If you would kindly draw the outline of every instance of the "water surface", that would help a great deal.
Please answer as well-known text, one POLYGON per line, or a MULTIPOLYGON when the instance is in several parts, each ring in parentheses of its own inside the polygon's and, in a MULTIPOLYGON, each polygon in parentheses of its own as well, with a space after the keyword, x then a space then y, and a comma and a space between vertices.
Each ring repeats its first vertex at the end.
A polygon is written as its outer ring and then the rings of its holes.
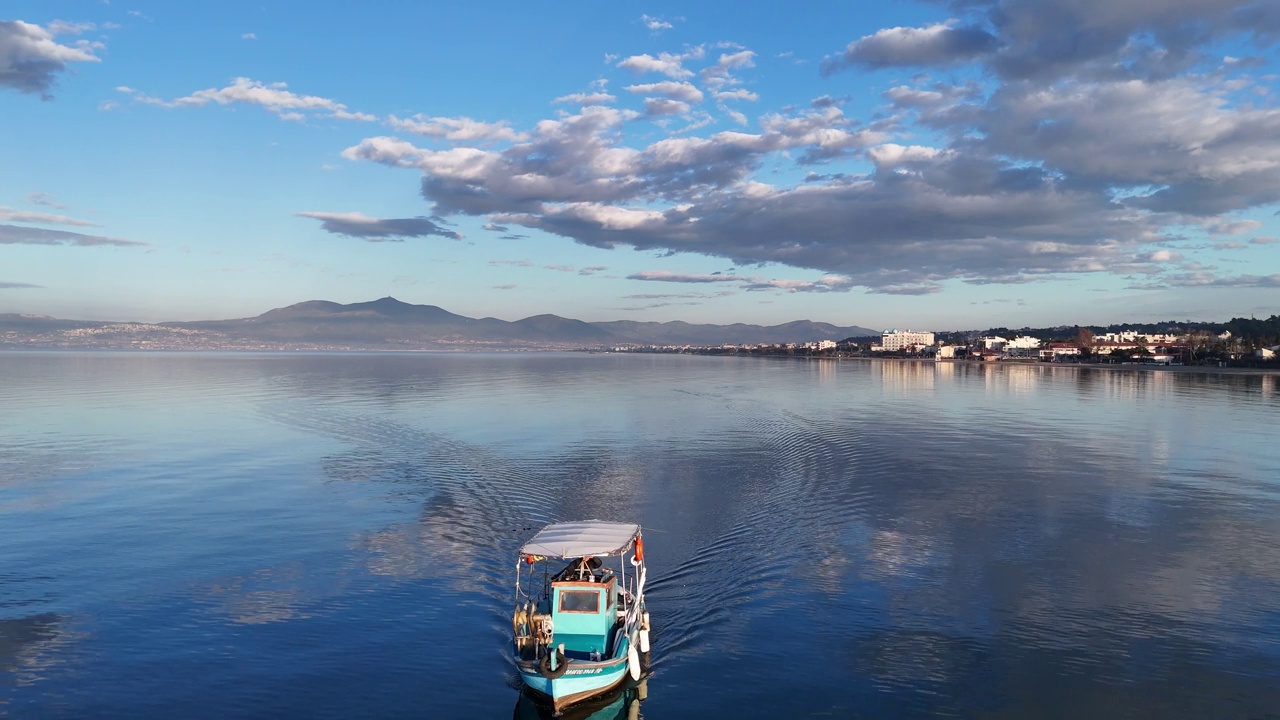
POLYGON ((500 355, 0 353, 0 716, 50 718, 507 717, 522 711, 506 649, 514 556, 522 540, 548 521, 591 518, 631 520, 645 525, 655 646, 642 717, 1280 718, 1280 377, 1052 367, 639 355, 527 354, 500 355))

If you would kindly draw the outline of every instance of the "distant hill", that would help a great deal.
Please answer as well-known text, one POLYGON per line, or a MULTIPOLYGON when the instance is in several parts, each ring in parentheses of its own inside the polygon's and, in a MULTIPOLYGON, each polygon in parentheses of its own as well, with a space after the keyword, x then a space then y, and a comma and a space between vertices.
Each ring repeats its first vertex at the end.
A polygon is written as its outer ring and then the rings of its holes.
POLYGON ((252 348, 343 349, 558 349, 628 345, 704 345, 802 342, 878 334, 858 326, 842 327, 804 320, 773 326, 737 324, 727 325, 622 321, 591 323, 544 313, 512 322, 490 317, 478 319, 458 315, 433 305, 413 305, 388 297, 370 302, 343 304, 326 301, 309 301, 274 309, 253 318, 150 324, 63 320, 23 315, 0 315, 0 342, 1 346, 68 347, 158 347, 178 349, 252 348))
POLYGON ((409 304, 387 297, 376 301, 343 305, 326 301, 310 301, 271 310, 254 318, 211 321, 162 323, 166 326, 216 332, 266 343, 285 343, 378 348, 400 346, 415 346, 470 338, 477 339, 471 330, 479 321, 451 313, 435 306, 409 304))
POLYGON ((814 341, 826 339, 839 340, 854 336, 871 335, 880 336, 879 332, 857 326, 841 327, 829 324, 805 320, 772 326, 737 324, 728 325, 696 324, 674 321, 664 323, 627 321, 599 322, 594 325, 630 342, 660 345, 694 344, 699 345, 782 343, 814 341))
POLYGON ((99 327, 109 323, 93 321, 63 320, 41 315, 15 314, 0 314, 0 335, 6 332, 11 332, 25 334, 38 334, 61 330, 68 330, 84 328, 99 327))

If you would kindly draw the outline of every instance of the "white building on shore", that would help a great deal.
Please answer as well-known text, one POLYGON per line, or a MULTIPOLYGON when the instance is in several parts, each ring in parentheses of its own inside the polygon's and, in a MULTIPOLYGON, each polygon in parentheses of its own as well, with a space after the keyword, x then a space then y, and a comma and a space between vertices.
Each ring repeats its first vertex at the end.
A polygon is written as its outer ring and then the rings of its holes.
POLYGON ((1179 342, 1184 336, 1169 334, 1140 333, 1135 331, 1121 331, 1123 332, 1107 333, 1095 336, 1095 341, 1117 343, 1168 344, 1179 342))
POLYGON ((925 332, 893 329, 883 331, 880 346, 883 351, 914 350, 924 346, 934 345, 935 337, 933 332, 925 332))
POLYGON ((1041 341, 1037 338, 1029 336, 1019 336, 1007 342, 1004 349, 1016 350, 1037 349, 1041 346, 1041 341))
POLYGON ((1036 349, 1041 346, 1041 341, 1035 337, 1027 336, 1018 336, 1011 340, 998 336, 986 336, 978 338, 975 342, 987 350, 1017 350, 1036 349))

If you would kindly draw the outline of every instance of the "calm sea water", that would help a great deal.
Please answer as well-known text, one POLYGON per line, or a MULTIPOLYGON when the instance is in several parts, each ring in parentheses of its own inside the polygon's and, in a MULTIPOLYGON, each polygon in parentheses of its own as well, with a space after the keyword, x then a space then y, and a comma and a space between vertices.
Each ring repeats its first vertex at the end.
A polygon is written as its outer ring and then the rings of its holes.
MULTIPOLYGON (((645 525, 654 646, 640 714, 645 717, 1280 718, 1280 377, 863 361, 802 361, 639 355, 396 355, 0 353, 0 715, 16 718, 505 718, 525 712, 506 653, 515 552, 524 538, 549 521, 592 518, 632 520, 645 525)), ((598 714, 609 717, 638 696, 634 691, 598 714)))

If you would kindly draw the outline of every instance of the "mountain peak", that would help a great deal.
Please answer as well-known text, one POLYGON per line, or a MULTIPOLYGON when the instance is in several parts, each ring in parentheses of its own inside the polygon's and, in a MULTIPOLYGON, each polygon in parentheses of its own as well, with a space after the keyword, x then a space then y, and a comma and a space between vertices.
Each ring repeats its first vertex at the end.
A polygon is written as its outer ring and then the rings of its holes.
POLYGON ((390 296, 373 301, 343 305, 342 310, 346 312, 371 312, 377 315, 389 317, 411 317, 420 319, 437 321, 448 320, 458 322, 471 320, 451 313, 437 306, 406 303, 390 296))

